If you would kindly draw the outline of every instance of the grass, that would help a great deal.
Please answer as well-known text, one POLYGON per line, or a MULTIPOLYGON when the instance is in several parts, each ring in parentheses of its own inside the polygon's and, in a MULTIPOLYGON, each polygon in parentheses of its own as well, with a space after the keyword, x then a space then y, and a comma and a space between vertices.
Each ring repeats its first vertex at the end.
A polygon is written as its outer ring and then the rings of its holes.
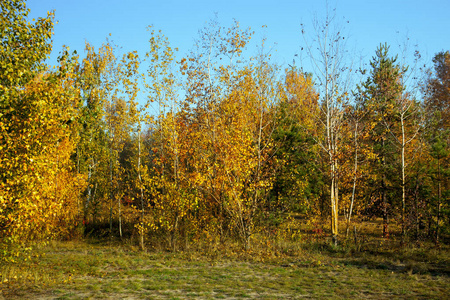
POLYGON ((374 299, 393 298, 406 298, 443 299, 450 294, 449 265, 447 251, 432 253, 427 256, 422 256, 415 251, 407 251, 388 254, 351 254, 341 251, 305 251, 302 255, 273 258, 266 261, 242 254, 238 257, 226 256, 214 259, 198 252, 141 252, 128 245, 120 244, 112 246, 107 243, 91 243, 84 241, 56 242, 36 250, 37 254, 32 259, 15 264, 3 265, 1 270, 2 292, 7 299, 164 299, 269 299, 292 298, 370 298, 374 299))
POLYGON ((326 241, 326 237, 306 236, 300 241, 274 240, 269 247, 267 241, 255 242, 253 252, 245 251, 232 243, 222 248, 202 245, 195 249, 170 253, 160 248, 145 252, 141 251, 131 242, 90 240, 58 242, 52 242, 45 246, 37 246, 29 257, 17 258, 18 262, 0 264, 0 298, 13 299, 284 299, 311 298, 366 299, 409 298, 426 299, 446 299, 450 293, 450 247, 445 244, 438 248, 425 245, 400 248, 394 239, 383 240, 370 233, 355 243, 351 238, 338 247, 331 247, 326 241))

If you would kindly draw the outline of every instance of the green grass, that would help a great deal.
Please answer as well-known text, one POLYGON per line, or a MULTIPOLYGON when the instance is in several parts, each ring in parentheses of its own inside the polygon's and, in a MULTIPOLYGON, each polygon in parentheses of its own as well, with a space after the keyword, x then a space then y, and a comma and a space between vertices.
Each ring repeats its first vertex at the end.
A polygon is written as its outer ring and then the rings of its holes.
POLYGON ((143 252, 128 244, 90 243, 86 241, 56 242, 35 249, 33 258, 14 263, 0 265, 2 294, 7 299, 172 299, 260 299, 307 298, 375 299, 400 298, 445 299, 450 293, 450 271, 448 249, 434 250, 413 249, 354 252, 324 245, 306 245, 294 255, 274 255, 267 258, 251 253, 222 252, 211 255, 197 251, 190 251, 173 253, 163 251, 143 252))

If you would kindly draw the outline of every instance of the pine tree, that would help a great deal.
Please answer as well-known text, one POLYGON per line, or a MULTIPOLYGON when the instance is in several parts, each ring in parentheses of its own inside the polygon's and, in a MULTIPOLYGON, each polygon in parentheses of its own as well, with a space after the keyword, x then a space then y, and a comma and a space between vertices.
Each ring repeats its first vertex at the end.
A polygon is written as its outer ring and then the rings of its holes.
POLYGON ((370 112, 366 121, 371 129, 371 134, 368 141, 372 148, 372 152, 376 155, 370 160, 372 173, 371 176, 372 185, 375 189, 370 194, 375 195, 375 200, 381 207, 383 219, 383 236, 388 237, 389 212, 395 192, 394 186, 395 176, 397 165, 395 155, 395 141, 392 134, 399 132, 396 102, 402 95, 404 89, 401 83, 401 76, 407 70, 396 63, 398 57, 389 57, 389 46, 386 44, 381 44, 376 51, 376 55, 370 63, 371 69, 369 77, 362 87, 365 110, 370 112))

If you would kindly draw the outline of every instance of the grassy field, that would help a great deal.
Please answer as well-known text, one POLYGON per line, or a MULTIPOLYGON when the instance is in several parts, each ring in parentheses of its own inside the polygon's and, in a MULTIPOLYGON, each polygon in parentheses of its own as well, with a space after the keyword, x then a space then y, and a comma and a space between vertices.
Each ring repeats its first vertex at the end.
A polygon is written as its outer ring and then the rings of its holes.
POLYGON ((0 298, 11 299, 187 299, 274 299, 321 298, 360 299, 448 299, 450 294, 450 260, 449 247, 444 245, 439 248, 431 247, 400 247, 382 244, 382 240, 367 241, 360 247, 343 246, 336 248, 329 246, 325 240, 314 240, 268 246, 256 245, 254 252, 245 251, 237 245, 224 247, 202 248, 171 252, 159 248, 141 252, 131 241, 87 240, 80 241, 52 242, 45 246, 35 247, 31 255, 13 263, 1 263, 0 268, 0 298))
POLYGON ((142 252, 126 245, 95 244, 86 242, 56 242, 37 250, 38 254, 26 261, 2 266, 1 275, 1 286, 3 297, 7 299, 180 299, 188 298, 203 299, 238 299, 242 298, 259 299, 303 298, 370 298, 374 299, 401 298, 444 299, 450 295, 449 262, 443 253, 433 252, 408 251, 404 253, 378 254, 334 252, 330 250, 305 250, 303 254, 297 257, 286 257, 270 258, 264 261, 249 254, 242 253, 226 257, 202 255, 197 252, 142 252))

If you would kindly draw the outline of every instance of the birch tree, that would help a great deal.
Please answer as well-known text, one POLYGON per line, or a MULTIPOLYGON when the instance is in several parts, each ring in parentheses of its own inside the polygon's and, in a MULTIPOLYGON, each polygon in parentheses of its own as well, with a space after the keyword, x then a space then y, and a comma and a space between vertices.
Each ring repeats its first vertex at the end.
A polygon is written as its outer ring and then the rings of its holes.
POLYGON ((302 24, 302 32, 304 39, 306 51, 311 60, 313 72, 316 76, 315 79, 320 97, 320 117, 317 121, 322 125, 319 130, 314 133, 316 141, 320 146, 327 157, 329 187, 331 215, 331 228, 333 244, 337 244, 339 231, 338 230, 339 198, 339 162, 341 131, 343 120, 343 106, 348 101, 347 90, 351 68, 345 65, 346 61, 345 38, 343 34, 343 28, 337 24, 335 12, 330 13, 327 6, 327 12, 324 20, 320 21, 316 18, 313 23, 314 35, 311 43, 302 24))

